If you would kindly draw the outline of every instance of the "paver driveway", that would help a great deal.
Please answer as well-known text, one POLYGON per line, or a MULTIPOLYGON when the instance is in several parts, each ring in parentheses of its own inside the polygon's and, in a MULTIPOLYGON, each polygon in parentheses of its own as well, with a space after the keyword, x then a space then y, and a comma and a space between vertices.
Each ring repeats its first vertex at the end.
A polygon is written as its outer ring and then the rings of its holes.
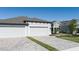
POLYGON ((0 37, 0 51, 3 51, 1 50, 6 51, 6 50, 9 51, 46 51, 48 50, 43 47, 30 40, 27 38, 11 38, 1 39, 0 37))
POLYGON ((38 36, 40 37, 36 36, 33 38, 36 38, 38 40, 48 44, 51 46, 52 46, 59 50, 63 50, 71 48, 78 47, 79 45, 79 43, 74 42, 62 39, 58 38, 57 38, 54 36, 38 36))

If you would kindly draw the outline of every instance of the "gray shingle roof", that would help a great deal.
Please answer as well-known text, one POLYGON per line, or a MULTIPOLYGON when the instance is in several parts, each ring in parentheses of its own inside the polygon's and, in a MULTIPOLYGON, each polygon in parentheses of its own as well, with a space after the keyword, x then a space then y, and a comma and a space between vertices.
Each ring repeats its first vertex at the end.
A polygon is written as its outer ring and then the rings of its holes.
POLYGON ((0 23, 8 23, 12 24, 10 23, 15 24, 25 24, 24 21, 29 22, 44 22, 49 23, 49 21, 43 20, 36 18, 31 18, 23 16, 18 17, 12 18, 11 18, 0 20, 0 23))

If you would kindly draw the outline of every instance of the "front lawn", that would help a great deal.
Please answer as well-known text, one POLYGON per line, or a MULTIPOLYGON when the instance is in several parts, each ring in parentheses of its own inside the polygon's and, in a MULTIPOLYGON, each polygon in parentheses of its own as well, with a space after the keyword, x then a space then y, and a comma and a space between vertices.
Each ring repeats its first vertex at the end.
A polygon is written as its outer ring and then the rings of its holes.
POLYGON ((58 36, 56 34, 56 37, 68 40, 72 41, 77 42, 79 43, 79 36, 68 34, 62 34, 58 36))

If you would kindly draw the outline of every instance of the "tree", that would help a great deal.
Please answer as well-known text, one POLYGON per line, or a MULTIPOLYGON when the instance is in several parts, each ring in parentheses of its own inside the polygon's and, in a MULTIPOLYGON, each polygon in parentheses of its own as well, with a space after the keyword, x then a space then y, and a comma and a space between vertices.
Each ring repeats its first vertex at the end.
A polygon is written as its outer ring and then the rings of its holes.
POLYGON ((76 19, 72 19, 69 24, 69 29, 71 34, 73 34, 73 33, 76 29, 77 22, 76 19))

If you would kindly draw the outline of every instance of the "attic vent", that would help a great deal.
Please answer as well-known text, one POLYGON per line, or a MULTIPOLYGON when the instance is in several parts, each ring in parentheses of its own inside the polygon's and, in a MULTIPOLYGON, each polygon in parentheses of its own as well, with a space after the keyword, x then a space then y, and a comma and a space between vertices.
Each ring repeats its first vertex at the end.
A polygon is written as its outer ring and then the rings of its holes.
POLYGON ((25 19, 23 22, 26 23, 25 19))

